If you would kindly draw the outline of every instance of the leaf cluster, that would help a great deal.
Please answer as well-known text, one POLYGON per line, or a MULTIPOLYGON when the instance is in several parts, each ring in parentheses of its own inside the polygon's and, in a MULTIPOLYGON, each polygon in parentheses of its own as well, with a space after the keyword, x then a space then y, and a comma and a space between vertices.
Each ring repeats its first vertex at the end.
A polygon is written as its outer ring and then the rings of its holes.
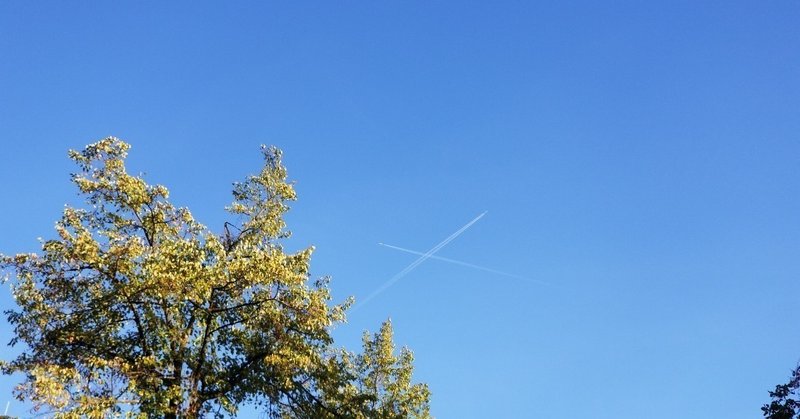
POLYGON ((773 400, 768 404, 766 404, 761 408, 765 418, 772 419, 800 419, 800 365, 792 373, 789 383, 777 385, 774 390, 768 393, 773 400))

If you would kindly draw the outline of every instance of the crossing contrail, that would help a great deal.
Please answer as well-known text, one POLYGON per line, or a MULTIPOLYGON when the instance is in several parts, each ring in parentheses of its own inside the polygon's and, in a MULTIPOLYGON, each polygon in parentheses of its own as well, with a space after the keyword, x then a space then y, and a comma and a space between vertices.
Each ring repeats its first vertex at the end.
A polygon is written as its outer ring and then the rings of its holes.
POLYGON ((460 235, 485 215, 489 211, 484 211, 468 223, 442 241, 427 252, 423 254, 417 259, 401 271, 396 274, 358 304, 354 306, 351 312, 364 305, 391 286, 426 260, 434 255, 438 251, 460 235))
MULTIPOLYGON (((457 260, 447 258, 439 256, 431 255, 429 258, 480 270, 508 277, 530 282, 534 282, 546 285, 552 285, 545 281, 535 279, 513 274, 506 272, 457 260)), ((407 253, 418 255, 424 255, 424 253, 404 248, 383 243, 378 243, 379 245, 407 253)))

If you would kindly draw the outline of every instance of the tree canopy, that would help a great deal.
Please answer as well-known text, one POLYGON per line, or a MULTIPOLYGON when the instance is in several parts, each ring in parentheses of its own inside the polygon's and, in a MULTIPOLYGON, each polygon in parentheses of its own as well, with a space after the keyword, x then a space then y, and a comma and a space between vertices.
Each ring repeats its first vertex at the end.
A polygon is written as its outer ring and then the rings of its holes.
POLYGON ((774 391, 770 391, 769 394, 772 400, 769 404, 765 404, 762 408, 765 418, 772 419, 800 419, 800 365, 794 370, 788 383, 777 385, 774 391))
POLYGON ((0 265, 14 277, 12 289, 19 308, 5 312, 15 332, 11 345, 24 344, 25 350, 14 359, 1 364, 4 374, 23 372, 24 378, 15 395, 58 417, 159 416, 167 418, 235 415, 240 405, 254 402, 273 417, 324 418, 384 418, 429 417, 427 385, 411 383, 413 357, 406 348, 396 355, 389 321, 373 337, 365 333, 363 354, 334 347, 330 327, 345 320, 345 312, 352 300, 332 305, 327 278, 311 281, 308 268, 314 247, 288 254, 280 242, 289 235, 282 217, 296 196, 277 148, 263 147, 264 169, 233 187, 233 203, 225 209, 233 216, 218 235, 196 220, 188 209, 171 205, 167 187, 147 184, 142 177, 128 174, 124 164, 130 145, 111 136, 69 155, 81 169, 71 178, 87 201, 83 207, 66 206, 56 225, 57 237, 42 242, 41 253, 1 256, 0 265))

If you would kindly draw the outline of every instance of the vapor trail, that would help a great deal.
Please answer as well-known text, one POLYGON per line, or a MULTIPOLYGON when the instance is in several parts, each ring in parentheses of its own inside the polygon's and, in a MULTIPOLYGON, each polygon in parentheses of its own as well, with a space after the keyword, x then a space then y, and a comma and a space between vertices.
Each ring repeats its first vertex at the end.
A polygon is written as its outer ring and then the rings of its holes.
POLYGON ((396 274, 354 307, 351 312, 364 305, 391 286, 430 257, 435 253, 460 235, 485 215, 489 211, 484 211, 468 223, 442 241, 427 252, 423 254, 417 259, 401 271, 396 274))
MULTIPOLYGON (((494 269, 473 264, 443 257, 432 255, 428 258, 438 260, 484 271, 525 281, 534 282, 546 285, 552 285, 545 281, 535 279, 509 273, 494 269)), ((378 243, 379 245, 407 253, 418 255, 424 255, 424 253, 404 248, 383 243, 378 243)))

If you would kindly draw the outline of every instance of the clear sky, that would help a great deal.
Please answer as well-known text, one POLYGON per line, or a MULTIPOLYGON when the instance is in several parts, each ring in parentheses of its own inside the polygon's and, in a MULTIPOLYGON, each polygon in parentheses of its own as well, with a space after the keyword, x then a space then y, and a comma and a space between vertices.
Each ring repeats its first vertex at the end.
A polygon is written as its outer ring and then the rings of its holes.
MULTIPOLYGON (((66 151, 114 134, 133 144, 128 167, 169 188, 176 203, 190 207, 199 219, 218 231, 227 217, 222 208, 230 202, 230 184, 259 169, 261 142, 281 147, 300 196, 288 217, 292 250, 315 244, 314 275, 332 275, 335 298, 366 297, 417 257, 377 245, 381 242, 425 252, 485 210, 490 212, 437 254, 551 283, 549 287, 430 259, 351 315, 335 332, 338 343, 357 350, 361 333, 391 316, 398 341, 416 351, 416 379, 431 384, 433 414, 440 418, 758 418, 768 390, 785 381, 800 358, 800 332, 797 319, 800 272, 800 4, 796 1, 724 1, 258 2, 89 2, 3 1, 0 5, 0 251, 7 253, 36 250, 36 237, 50 237, 64 203, 77 200, 66 151)), ((3 409, 14 380, 1 377, 0 404, 3 409)), ((0 309, 13 307, 7 289, 0 294, 0 309)), ((1 322, 0 340, 12 337, 6 322, 1 322)), ((9 413, 25 415, 14 403, 9 413)))

